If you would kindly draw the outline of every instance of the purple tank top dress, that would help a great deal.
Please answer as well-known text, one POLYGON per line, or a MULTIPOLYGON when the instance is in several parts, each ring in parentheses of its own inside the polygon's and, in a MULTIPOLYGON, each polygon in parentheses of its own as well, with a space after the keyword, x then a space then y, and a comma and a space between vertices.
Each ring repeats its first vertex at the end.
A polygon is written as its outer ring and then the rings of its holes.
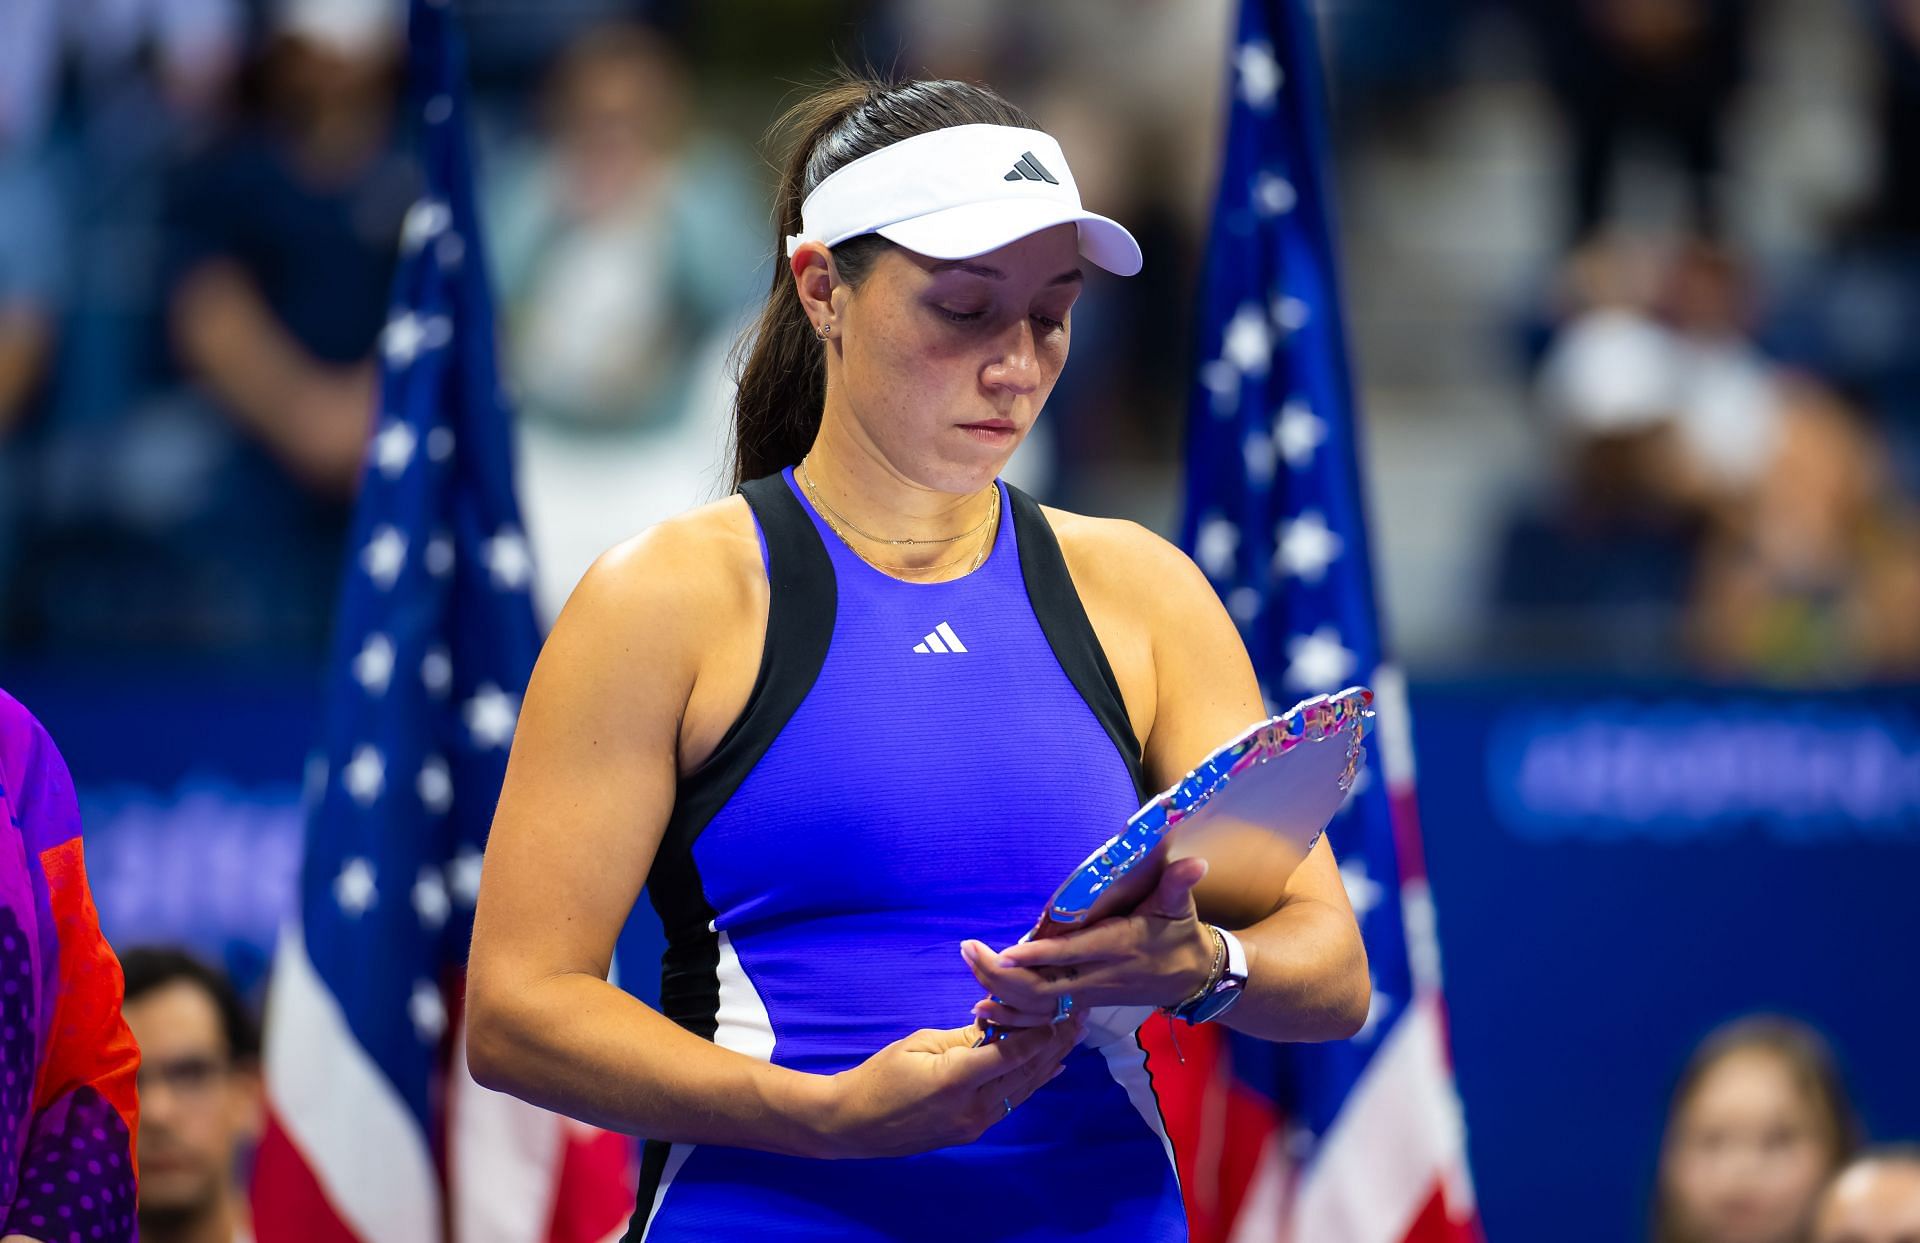
MULTIPOLYGON (((805 502, 790 470, 743 485, 764 544, 770 591, 767 643, 748 704, 707 763, 683 780, 647 889, 666 927, 661 1009, 683 1027, 740 1053, 814 1075, 841 1072, 916 1029, 961 1027, 982 991, 958 952, 967 937, 1005 946, 1027 932, 1056 883, 1120 826, 1141 802, 1140 752, 1111 673, 1039 505, 1002 482, 1002 521, 987 559, 962 579, 925 584, 897 580, 860 561, 805 502)), ((1071 1052, 1062 1073, 974 1143, 906 1157, 828 1161, 718 1146, 647 1142, 630 1242, 767 1239, 853 1243, 1010 1240, 1163 1243, 1187 1238, 1179 1187, 1142 1047, 1131 1035, 1071 1052)))

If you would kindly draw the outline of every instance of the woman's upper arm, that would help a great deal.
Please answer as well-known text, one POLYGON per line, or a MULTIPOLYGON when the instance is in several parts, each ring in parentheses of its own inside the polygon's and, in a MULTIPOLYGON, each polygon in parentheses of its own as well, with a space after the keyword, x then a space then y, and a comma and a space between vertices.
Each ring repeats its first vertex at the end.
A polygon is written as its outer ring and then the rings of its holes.
MULTIPOLYGON (((1160 590, 1149 593, 1156 693, 1153 727, 1143 745, 1143 763, 1150 786, 1158 791, 1176 782, 1222 742, 1268 715, 1255 672, 1239 633, 1212 587, 1190 557, 1157 536, 1140 529, 1135 554, 1160 590)), ((1332 851, 1323 841, 1307 854, 1265 830, 1249 827, 1240 833, 1220 833, 1208 839, 1209 872, 1194 892, 1203 916, 1230 927, 1248 927, 1271 914, 1293 893, 1346 903, 1332 851)))
POLYGON ((700 664, 702 617, 711 612, 715 567, 710 540, 680 521, 655 528, 601 556, 575 589, 541 650, 522 706, 484 860, 469 981, 476 1007, 534 980, 570 971, 606 976, 613 947, 644 882, 675 800, 679 728, 700 664))

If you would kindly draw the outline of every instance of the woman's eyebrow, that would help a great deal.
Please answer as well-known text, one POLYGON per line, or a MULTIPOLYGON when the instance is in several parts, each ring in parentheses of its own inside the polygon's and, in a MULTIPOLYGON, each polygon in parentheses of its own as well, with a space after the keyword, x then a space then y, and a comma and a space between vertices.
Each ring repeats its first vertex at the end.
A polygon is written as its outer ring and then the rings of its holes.
MULTIPOLYGON (((1006 273, 989 265, 977 263, 962 259, 939 262, 926 270, 931 274, 957 270, 991 279, 1005 280, 1006 273)), ((1048 282, 1049 287, 1085 281, 1084 275, 1079 267, 1059 275, 1048 282)))

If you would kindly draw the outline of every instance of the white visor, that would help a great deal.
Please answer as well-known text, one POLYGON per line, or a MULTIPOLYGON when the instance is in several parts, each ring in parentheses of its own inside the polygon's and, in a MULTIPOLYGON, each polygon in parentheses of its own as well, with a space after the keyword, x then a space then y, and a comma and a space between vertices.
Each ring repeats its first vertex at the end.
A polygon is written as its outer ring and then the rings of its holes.
POLYGON ((1043 229, 1065 223, 1077 223, 1080 253, 1099 267, 1123 277, 1139 272, 1143 258, 1137 240, 1118 222, 1085 210, 1059 144, 1043 131, 998 125, 970 124, 939 129, 896 142, 853 161, 827 176, 804 201, 802 232, 786 237, 786 253, 790 258, 803 242, 818 241, 830 247, 861 234, 876 233, 914 252, 942 260, 970 258, 998 248, 1043 229))

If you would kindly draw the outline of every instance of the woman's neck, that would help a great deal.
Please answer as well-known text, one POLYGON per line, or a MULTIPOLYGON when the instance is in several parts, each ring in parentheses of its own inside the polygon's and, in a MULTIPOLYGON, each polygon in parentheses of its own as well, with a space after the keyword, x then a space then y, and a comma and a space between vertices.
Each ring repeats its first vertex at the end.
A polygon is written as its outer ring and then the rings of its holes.
POLYGON ((804 491, 846 541, 873 564, 904 573, 932 569, 969 556, 991 543, 995 532, 983 528, 994 511, 995 491, 992 484, 964 493, 942 491, 907 480, 870 445, 859 443, 826 423, 795 474, 804 491))

